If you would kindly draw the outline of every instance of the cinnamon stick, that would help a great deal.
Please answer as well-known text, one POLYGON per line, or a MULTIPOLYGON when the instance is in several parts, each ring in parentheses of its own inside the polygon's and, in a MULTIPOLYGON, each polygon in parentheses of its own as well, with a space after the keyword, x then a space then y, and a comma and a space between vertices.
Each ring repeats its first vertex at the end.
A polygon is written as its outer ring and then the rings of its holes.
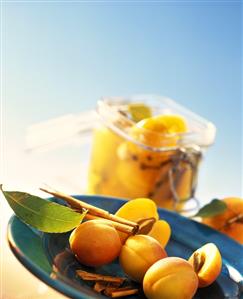
POLYGON ((40 188, 40 190, 59 198, 63 199, 65 201, 73 208, 82 210, 83 209, 87 209, 89 214, 113 221, 119 223, 129 226, 133 227, 135 232, 138 230, 138 224, 136 223, 114 215, 109 213, 108 211, 102 209, 89 204, 80 200, 78 200, 64 193, 54 190, 52 190, 44 188, 40 188))
POLYGON ((107 282, 97 281, 99 282, 96 282, 93 288, 94 290, 95 291, 99 293, 102 293, 107 287, 107 282))
MULTIPOLYGON (((138 229, 133 227, 126 225, 107 219, 104 220, 106 221, 112 224, 115 229, 121 232, 125 233, 129 235, 133 235, 136 234, 137 230, 138 229)), ((86 220, 101 220, 105 218, 102 218, 92 215, 88 213, 87 213, 85 217, 86 220)))
POLYGON ((77 269, 76 274, 84 280, 93 281, 97 281, 108 282, 122 284, 125 280, 127 278, 122 277, 105 275, 96 273, 92 273, 85 271, 81 270, 78 270, 77 269))
POLYGON ((139 289, 129 287, 126 287, 122 288, 118 288, 113 290, 107 291, 109 290, 105 290, 105 295, 112 297, 110 298, 115 298, 127 296, 131 295, 136 294, 139 292, 139 289))

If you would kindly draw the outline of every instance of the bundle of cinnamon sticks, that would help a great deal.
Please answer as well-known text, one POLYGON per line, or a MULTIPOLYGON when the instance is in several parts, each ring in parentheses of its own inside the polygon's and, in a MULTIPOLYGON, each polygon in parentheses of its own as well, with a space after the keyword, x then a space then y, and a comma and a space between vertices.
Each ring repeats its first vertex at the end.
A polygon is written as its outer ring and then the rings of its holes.
POLYGON ((126 286, 122 286, 126 280, 126 278, 124 277, 111 276, 94 273, 87 272, 82 270, 77 270, 76 273, 80 278, 86 281, 90 281, 94 282, 94 284, 93 288, 96 292, 101 293, 112 298, 117 298, 131 295, 136 294, 139 292, 139 288, 135 288, 131 285, 126 284, 126 286))

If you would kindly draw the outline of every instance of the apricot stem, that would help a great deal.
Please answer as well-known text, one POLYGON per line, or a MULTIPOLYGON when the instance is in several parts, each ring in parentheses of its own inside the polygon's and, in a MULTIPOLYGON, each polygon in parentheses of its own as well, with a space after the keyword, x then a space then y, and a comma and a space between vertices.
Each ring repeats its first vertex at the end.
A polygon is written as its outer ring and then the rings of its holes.
POLYGON ((226 228, 234 223, 238 222, 243 223, 243 214, 241 213, 237 215, 228 219, 224 225, 220 228, 218 229, 221 230, 223 229, 226 228))

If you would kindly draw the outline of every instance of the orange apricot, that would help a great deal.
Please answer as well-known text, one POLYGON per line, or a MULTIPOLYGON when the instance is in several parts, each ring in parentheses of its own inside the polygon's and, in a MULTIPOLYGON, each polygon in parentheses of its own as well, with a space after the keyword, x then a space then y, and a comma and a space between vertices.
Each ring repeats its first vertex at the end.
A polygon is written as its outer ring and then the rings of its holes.
POLYGON ((168 257, 158 261, 149 268, 144 277, 143 284, 143 289, 145 294, 148 299, 191 299, 197 291, 198 284, 198 280, 197 276, 192 267, 190 263, 185 260, 181 258, 175 257, 168 257))
MULTIPOLYGON (((159 217, 157 210, 157 207, 155 203, 150 199, 146 198, 139 198, 126 202, 115 214, 115 215, 126 219, 132 221, 137 222, 143 219, 152 218, 153 218, 158 221, 159 217)), ((120 237, 123 244, 127 238, 127 234, 121 233, 119 232, 120 237)))
POLYGON ((129 237, 126 241, 122 248, 119 259, 121 267, 128 276, 134 280, 138 282, 142 282, 144 276, 149 267, 153 264, 160 259, 167 257, 167 253, 159 243, 153 238, 146 235, 134 235, 136 236, 129 237))
POLYGON ((152 228, 148 234, 148 236, 150 236, 157 240, 160 244, 164 248, 167 244, 170 238, 171 234, 171 229, 169 223, 164 220, 159 220, 155 222, 152 228))
POLYGON ((197 275, 199 280, 199 287, 205 287, 213 283, 217 278, 221 272, 222 264, 222 260, 221 255, 216 245, 212 243, 208 243, 203 246, 195 251, 188 260, 190 264, 192 264, 197 275))
MULTIPOLYGON (((150 227, 152 228, 145 233, 143 232, 140 234, 146 234, 154 238, 164 247, 166 246, 169 240, 171 233, 171 229, 168 223, 164 220, 159 220, 159 216, 157 211, 157 207, 154 201, 150 199, 146 198, 138 198, 130 201, 124 204, 116 213, 117 216, 139 223, 141 220, 148 219, 154 219, 154 224, 150 227)), ((119 232, 120 237, 123 244, 127 238, 127 234, 121 233, 119 232)))
POLYGON ((80 224, 71 234, 69 239, 70 247, 72 251, 75 255, 78 260, 83 264, 87 266, 91 266, 95 267, 103 265, 111 262, 119 256, 121 248, 121 243, 120 238, 115 228, 108 222, 104 220, 91 220, 80 224))
POLYGON ((139 198, 129 201, 122 206, 116 213, 117 216, 122 217, 128 220, 134 221, 136 222, 142 219, 147 218, 154 217, 156 221, 157 219, 158 221, 159 217, 156 204, 150 199, 146 198, 139 198))
POLYGON ((203 218, 202 221, 203 223, 208 225, 213 228, 227 235, 242 244, 243 244, 243 198, 229 197, 222 200, 226 203, 227 207, 226 211, 213 217, 207 218, 203 218))

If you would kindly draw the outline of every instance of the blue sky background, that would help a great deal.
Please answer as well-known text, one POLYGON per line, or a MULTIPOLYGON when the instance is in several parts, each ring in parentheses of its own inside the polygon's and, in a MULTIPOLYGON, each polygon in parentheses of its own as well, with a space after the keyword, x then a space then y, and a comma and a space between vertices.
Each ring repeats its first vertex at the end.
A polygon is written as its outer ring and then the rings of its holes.
MULTIPOLYGON (((216 142, 208 152, 202 165, 199 181, 199 195, 211 197, 222 197, 231 195, 242 196, 242 112, 241 93, 242 89, 241 64, 241 2, 182 1, 153 3, 147 2, 112 2, 95 3, 39 2, 25 3, 20 1, 3 4, 4 111, 5 119, 6 145, 11 147, 17 145, 23 148, 25 131, 30 124, 68 113, 74 113, 95 106, 97 99, 104 95, 128 95, 142 93, 152 93, 169 96, 188 108, 215 123, 218 128, 216 142)), ((12 158, 10 153, 8 159, 12 158)))

